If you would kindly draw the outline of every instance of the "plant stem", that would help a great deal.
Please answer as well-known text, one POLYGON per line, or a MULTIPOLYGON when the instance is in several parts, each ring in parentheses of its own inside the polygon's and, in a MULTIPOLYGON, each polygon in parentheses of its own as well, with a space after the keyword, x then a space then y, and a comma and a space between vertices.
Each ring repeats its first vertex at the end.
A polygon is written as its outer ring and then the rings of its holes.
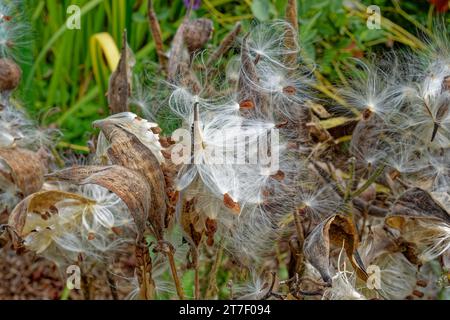
POLYGON ((180 279, 179 279, 176 266, 173 252, 172 248, 168 248, 170 249, 166 251, 167 258, 168 258, 171 271, 174 282, 176 288, 177 294, 180 300, 184 300, 185 299, 183 289, 181 285, 180 279))
POLYGON ((385 166, 386 165, 382 165, 377 168, 377 169, 366 181, 360 188, 351 194, 351 198, 353 198, 357 197, 362 194, 365 190, 371 186, 380 175, 384 172, 385 166))

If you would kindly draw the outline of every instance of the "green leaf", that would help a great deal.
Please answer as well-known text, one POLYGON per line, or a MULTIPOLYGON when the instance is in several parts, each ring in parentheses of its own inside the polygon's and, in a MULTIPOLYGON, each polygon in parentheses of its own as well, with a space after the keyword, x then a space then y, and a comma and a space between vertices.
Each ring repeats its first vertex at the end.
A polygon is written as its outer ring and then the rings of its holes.
POLYGON ((267 0, 253 0, 251 7, 253 15, 259 20, 261 21, 265 21, 269 19, 269 12, 270 8, 269 1, 267 0))

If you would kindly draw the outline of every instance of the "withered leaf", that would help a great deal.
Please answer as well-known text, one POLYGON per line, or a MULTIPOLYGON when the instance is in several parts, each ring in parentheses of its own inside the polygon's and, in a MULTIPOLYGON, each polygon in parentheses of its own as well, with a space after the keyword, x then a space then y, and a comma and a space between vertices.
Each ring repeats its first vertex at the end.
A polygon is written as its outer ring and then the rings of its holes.
POLYGON ((339 247, 343 246, 346 253, 356 271, 358 276, 365 280, 367 279, 367 275, 358 254, 357 249, 359 241, 353 222, 347 217, 340 215, 333 215, 318 225, 305 240, 303 248, 305 257, 319 272, 326 283, 331 283, 332 279, 329 267, 330 263, 329 258, 330 248, 330 244, 339 247))
POLYGON ((64 181, 78 185, 95 184, 105 188, 117 195, 128 207, 137 227, 139 234, 139 238, 143 235, 148 214, 151 203, 151 189, 144 177, 135 171, 116 165, 114 166, 92 166, 74 167, 65 169, 46 176, 49 180, 64 181))
POLYGON ((0 148, 0 159, 2 160, 11 168, 12 172, 13 183, 20 189, 24 197, 40 190, 42 187, 44 179, 45 170, 38 154, 28 150, 19 148, 9 149, 4 149, 0 148))

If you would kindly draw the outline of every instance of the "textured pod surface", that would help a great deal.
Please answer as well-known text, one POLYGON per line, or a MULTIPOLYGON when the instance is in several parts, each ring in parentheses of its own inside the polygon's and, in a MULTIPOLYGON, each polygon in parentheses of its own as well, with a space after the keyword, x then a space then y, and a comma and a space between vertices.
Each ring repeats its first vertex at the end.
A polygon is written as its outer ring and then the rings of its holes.
POLYGON ((415 218, 435 220, 450 224, 450 213, 428 192, 419 188, 412 188, 403 193, 394 204, 391 214, 386 218, 386 222, 393 227, 398 226, 398 224, 406 218, 415 218))
POLYGON ((198 50, 202 48, 210 39, 212 35, 213 31, 213 23, 210 19, 200 18, 187 22, 183 30, 183 33, 186 46, 191 54, 198 50))
POLYGON ((165 216, 167 211, 167 206, 165 190, 165 182, 164 175, 161 169, 158 161, 150 149, 145 146, 135 135, 125 130, 117 124, 109 122, 107 118, 106 120, 96 122, 96 126, 100 127, 106 138, 110 141, 111 145, 108 150, 108 155, 113 164, 122 166, 140 173, 147 181, 150 186, 152 195, 151 206, 148 217, 156 237, 162 237, 162 232, 164 225, 165 216))
POLYGON ((94 203, 95 201, 86 198, 77 194, 54 190, 49 191, 43 191, 32 194, 20 202, 11 213, 9 217, 9 225, 14 228, 19 235, 23 236, 22 232, 25 225, 28 213, 31 213, 39 215, 45 220, 50 216, 55 213, 55 205, 62 200, 71 200, 75 204, 85 204, 94 203))
POLYGON ((47 178, 51 180, 64 181, 78 185, 95 184, 105 188, 114 193, 125 202, 132 215, 140 236, 144 233, 146 222, 151 201, 151 190, 145 179, 141 175, 136 172, 120 166, 86 166, 82 167, 75 167, 62 170, 47 176, 47 178))
POLYGON ((21 78, 22 72, 18 65, 13 62, 12 60, 8 59, 0 59, 0 91, 10 91, 15 89, 19 84, 21 78))
POLYGON ((4 149, 0 148, 0 160, 3 160, 11 169, 11 174, 12 182, 21 190, 23 197, 25 197, 35 192, 39 191, 42 187, 44 179, 45 170, 39 156, 34 152, 24 149, 17 148, 11 149, 4 149))
POLYGON ((119 63, 116 70, 112 74, 110 78, 109 84, 108 99, 109 107, 112 114, 129 111, 128 99, 131 94, 131 70, 134 64, 132 60, 131 53, 128 47, 127 42, 127 36, 126 31, 123 34, 123 40, 121 56, 119 63))

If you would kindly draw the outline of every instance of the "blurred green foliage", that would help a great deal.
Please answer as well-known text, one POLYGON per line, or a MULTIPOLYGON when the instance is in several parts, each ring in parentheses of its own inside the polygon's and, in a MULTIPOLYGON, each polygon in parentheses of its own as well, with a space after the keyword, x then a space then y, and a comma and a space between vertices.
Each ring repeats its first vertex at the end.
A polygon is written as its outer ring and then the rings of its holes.
MULTIPOLYGON (((147 0, 26 0, 27 9, 25 13, 32 24, 33 40, 32 47, 25 51, 28 63, 23 63, 24 75, 21 91, 21 97, 32 115, 38 118, 42 125, 59 127, 64 135, 63 141, 84 147, 90 133, 92 121, 107 114, 103 85, 96 82, 93 72, 89 46, 92 35, 108 31, 120 48, 122 30, 127 28, 130 47, 136 54, 137 70, 142 70, 148 61, 156 61, 156 55, 147 20, 147 0), (81 30, 66 30, 67 8, 74 3, 81 8, 81 30)), ((349 57, 363 57, 373 50, 383 50, 398 43, 414 46, 416 41, 413 36, 419 32, 428 33, 432 28, 432 18, 436 16, 434 8, 425 0, 365 0, 361 1, 337 0, 298 0, 301 45, 306 58, 315 63, 322 88, 317 88, 324 93, 331 90, 326 87, 335 82, 345 82, 345 73, 354 71, 354 63, 349 57), (365 5, 380 5, 382 16, 389 20, 383 21, 381 30, 369 30, 366 25, 365 5)), ((193 12, 193 17, 205 17, 213 20, 215 29, 212 44, 217 44, 237 21, 242 21, 244 29, 249 29, 254 19, 262 21, 283 18, 287 0, 202 0, 201 8, 193 12)), ((186 11, 182 0, 154 0, 154 6, 160 22, 166 49, 169 50, 170 42, 186 11)))

